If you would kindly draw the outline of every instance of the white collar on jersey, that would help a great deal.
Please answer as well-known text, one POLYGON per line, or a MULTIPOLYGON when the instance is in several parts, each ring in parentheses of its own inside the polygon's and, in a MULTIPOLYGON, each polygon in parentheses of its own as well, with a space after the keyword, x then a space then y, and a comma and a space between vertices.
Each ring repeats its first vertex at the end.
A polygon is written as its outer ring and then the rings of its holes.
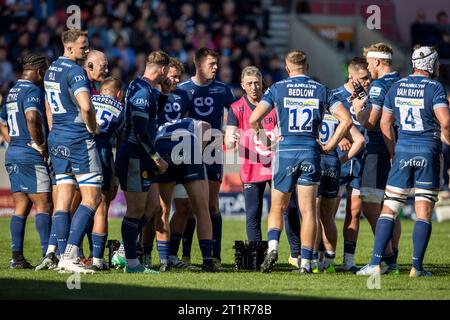
POLYGON ((19 79, 16 81, 21 82, 26 82, 33 83, 29 80, 23 79, 19 79))
POLYGON ((308 77, 309 79, 309 76, 305 74, 297 74, 299 75, 295 75, 288 78, 304 77, 308 77))

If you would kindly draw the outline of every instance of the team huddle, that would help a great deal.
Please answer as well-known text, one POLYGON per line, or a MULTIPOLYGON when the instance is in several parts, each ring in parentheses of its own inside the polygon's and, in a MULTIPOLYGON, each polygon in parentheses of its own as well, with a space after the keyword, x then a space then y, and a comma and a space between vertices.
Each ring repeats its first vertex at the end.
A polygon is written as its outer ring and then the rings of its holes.
POLYGON ((143 75, 136 78, 123 91, 121 80, 107 76, 108 61, 102 52, 89 50, 87 32, 74 29, 62 33, 64 54, 48 66, 44 55, 28 54, 22 59, 23 75, 3 101, 0 129, 8 145, 5 161, 15 205, 10 225, 12 244, 11 269, 53 269, 62 272, 89 273, 101 272, 110 268, 103 258, 108 235, 108 209, 120 186, 128 206, 121 227, 122 243, 112 258, 112 264, 128 273, 157 273, 177 269, 196 270, 189 259, 195 227, 203 260, 202 271, 209 272, 221 271, 222 220, 219 208, 219 192, 223 174, 223 149, 237 149, 246 208, 246 226, 248 241, 262 241, 261 223, 263 194, 267 185, 271 186, 271 204, 268 220, 268 250, 261 267, 261 272, 272 272, 278 259, 278 246, 284 223, 290 246, 289 262, 301 274, 333 272, 337 245, 335 217, 341 199, 346 192, 346 217, 343 230, 344 260, 340 269, 362 275, 398 273, 397 258, 401 226, 397 218, 412 188, 415 194, 416 221, 413 233, 413 258, 410 277, 429 276, 422 266, 431 231, 431 215, 439 189, 441 141, 450 142, 450 116, 446 92, 441 84, 431 78, 439 73, 438 53, 432 47, 416 47, 412 55, 413 73, 403 79, 392 68, 393 49, 380 42, 364 49, 364 57, 355 57, 348 65, 348 81, 333 91, 309 77, 306 53, 292 50, 285 57, 286 78, 264 89, 262 71, 253 66, 244 67, 240 76, 244 96, 237 101, 229 86, 216 80, 219 55, 205 47, 196 51, 194 61, 196 72, 189 80, 179 83, 184 69, 181 62, 160 50, 148 54, 143 75), (366 217, 375 235, 372 260, 360 270, 354 262, 361 212, 366 217), (35 220, 42 250, 42 259, 35 268, 23 255, 25 222, 33 204, 36 210, 35 220), (159 259, 159 271, 152 269, 151 256, 155 237, 159 259), (90 257, 85 259, 81 244, 86 235, 90 244, 90 257), (143 245, 143 259, 138 259, 137 242, 143 245), (181 241, 183 245, 182 260, 177 259, 181 241), (228 109, 225 134, 223 130, 225 110, 228 109))

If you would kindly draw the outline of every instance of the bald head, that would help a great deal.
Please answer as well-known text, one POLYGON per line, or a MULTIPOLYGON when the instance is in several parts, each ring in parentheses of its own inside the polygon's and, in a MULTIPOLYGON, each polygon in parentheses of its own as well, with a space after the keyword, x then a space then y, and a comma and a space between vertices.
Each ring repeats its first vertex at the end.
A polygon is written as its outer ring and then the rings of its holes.
POLYGON ((102 82, 106 76, 108 72, 108 62, 106 56, 103 52, 97 50, 93 50, 89 52, 89 53, 85 61, 84 66, 87 74, 90 81, 95 81, 102 82))

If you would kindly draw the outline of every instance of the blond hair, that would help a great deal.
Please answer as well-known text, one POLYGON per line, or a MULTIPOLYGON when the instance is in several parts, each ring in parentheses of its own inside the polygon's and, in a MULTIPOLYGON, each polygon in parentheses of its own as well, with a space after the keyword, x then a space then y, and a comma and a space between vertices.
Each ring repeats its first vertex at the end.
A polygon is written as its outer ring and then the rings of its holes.
POLYGON ((287 54, 285 59, 287 63, 289 63, 295 66, 299 69, 304 69, 307 63, 307 57, 305 52, 298 50, 294 50, 292 51, 291 51, 287 54))
POLYGON ((148 57, 146 62, 147 66, 153 65, 164 66, 168 66, 169 64, 170 58, 167 53, 164 53, 166 52, 159 50, 161 51, 154 51, 150 53, 148 57))
POLYGON ((78 38, 82 36, 87 37, 88 35, 88 33, 79 29, 70 29, 63 32, 61 37, 63 45, 77 41, 78 38))
MULTIPOLYGON (((383 43, 375 43, 377 44, 373 44, 368 47, 364 48, 363 51, 364 57, 366 57, 368 52, 371 51, 376 52, 380 52, 393 55, 394 53, 392 48, 390 45, 383 43)), ((391 59, 383 59, 379 58, 379 59, 383 65, 389 66, 393 63, 391 59)))

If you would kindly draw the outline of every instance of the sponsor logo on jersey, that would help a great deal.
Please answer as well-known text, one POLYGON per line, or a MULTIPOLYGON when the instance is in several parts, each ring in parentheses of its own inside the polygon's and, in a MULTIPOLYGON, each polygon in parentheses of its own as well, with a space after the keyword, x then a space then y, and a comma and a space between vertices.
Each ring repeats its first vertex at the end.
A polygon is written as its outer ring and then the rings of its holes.
POLYGON ((369 92, 370 97, 378 97, 381 93, 382 88, 380 87, 372 87, 369 92))

